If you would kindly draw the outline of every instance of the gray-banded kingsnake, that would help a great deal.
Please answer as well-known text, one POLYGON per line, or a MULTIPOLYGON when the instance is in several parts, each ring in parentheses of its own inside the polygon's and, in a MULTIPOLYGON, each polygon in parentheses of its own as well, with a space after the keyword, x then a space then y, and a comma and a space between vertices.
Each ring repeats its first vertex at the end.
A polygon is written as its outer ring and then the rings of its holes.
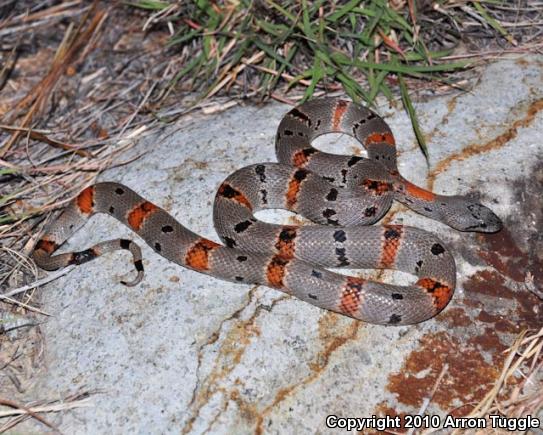
POLYGON ((452 298, 456 281, 456 269, 453 256, 437 237, 421 229, 399 225, 371 225, 383 217, 395 199, 417 212, 462 231, 497 232, 502 226, 500 219, 488 208, 464 196, 441 196, 423 189, 404 179, 397 170, 395 140, 387 124, 375 113, 355 103, 335 98, 323 98, 309 101, 289 111, 281 121, 276 137, 276 152, 279 163, 254 164, 236 171, 221 184, 216 195, 213 216, 215 226, 224 246, 191 232, 169 214, 122 184, 107 182, 98 183, 83 190, 48 227, 36 246, 33 257, 40 268, 53 270, 72 264, 82 264, 112 250, 127 249, 133 254, 137 277, 126 285, 138 284, 143 276, 141 252, 137 244, 125 239, 105 241, 83 251, 52 255, 93 213, 109 213, 133 230, 160 255, 182 266, 229 281, 264 285, 278 289, 316 306, 371 323, 400 325, 421 322, 439 313, 452 298), (369 158, 335 155, 319 151, 310 145, 316 137, 329 132, 340 132, 353 136, 364 145, 369 158), (331 272, 324 267, 396 269, 416 275, 417 281, 408 286, 397 286, 331 272), (262 222, 254 218, 254 212, 269 208, 287 209, 303 215, 319 225, 281 225, 262 222))

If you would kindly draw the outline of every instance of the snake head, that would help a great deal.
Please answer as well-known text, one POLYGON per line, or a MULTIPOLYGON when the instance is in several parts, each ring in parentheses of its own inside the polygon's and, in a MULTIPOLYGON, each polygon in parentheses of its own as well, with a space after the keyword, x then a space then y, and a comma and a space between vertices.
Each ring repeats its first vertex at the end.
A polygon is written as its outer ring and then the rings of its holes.
POLYGON ((477 202, 472 197, 465 197, 457 196, 451 197, 450 205, 445 212, 445 220, 448 225, 460 231, 469 231, 487 233, 494 233, 500 231, 503 226, 501 219, 491 210, 487 207, 477 202))

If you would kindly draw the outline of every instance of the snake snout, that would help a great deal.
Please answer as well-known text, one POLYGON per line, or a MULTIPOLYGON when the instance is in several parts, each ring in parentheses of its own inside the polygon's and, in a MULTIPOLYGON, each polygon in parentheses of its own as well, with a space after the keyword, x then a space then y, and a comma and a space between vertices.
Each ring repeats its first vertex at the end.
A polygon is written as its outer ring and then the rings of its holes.
POLYGON ((487 207, 479 203, 477 199, 471 196, 449 196, 447 200, 442 202, 441 217, 442 221, 456 230, 470 232, 493 233, 500 231, 503 226, 501 219, 491 210, 487 207))
POLYGON ((467 211, 462 216, 461 222, 455 228, 462 231, 471 231, 487 233, 494 233, 500 231, 503 226, 501 219, 491 210, 487 207, 479 203, 473 203, 467 203, 467 211))

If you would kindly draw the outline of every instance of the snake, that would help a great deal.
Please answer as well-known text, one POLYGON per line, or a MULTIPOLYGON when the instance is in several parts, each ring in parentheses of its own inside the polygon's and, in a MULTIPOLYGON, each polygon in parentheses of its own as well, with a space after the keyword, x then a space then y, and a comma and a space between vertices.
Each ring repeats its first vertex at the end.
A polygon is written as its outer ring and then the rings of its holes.
POLYGON ((373 111, 352 101, 335 97, 325 97, 306 101, 287 112, 280 122, 275 139, 277 161, 248 165, 229 175, 218 187, 213 208, 213 222, 222 244, 196 234, 181 224, 170 214, 125 185, 114 182, 98 182, 81 191, 46 228, 36 244, 32 256, 38 267, 50 271, 72 265, 80 265, 114 250, 129 250, 132 255, 137 277, 121 283, 132 287, 142 280, 144 272, 141 249, 136 242, 123 238, 104 241, 82 251, 62 253, 54 252, 95 213, 105 213, 116 218, 143 239, 156 253, 184 267, 230 282, 265 286, 277 289, 315 306, 373 324, 392 325, 414 324, 430 319, 444 309, 452 298, 456 284, 456 268, 453 254, 436 235, 420 228, 395 224, 375 225, 387 212, 395 199, 416 212, 458 230, 491 233, 502 229, 501 218, 470 195, 444 196, 424 189, 403 178, 398 171, 395 139, 388 124, 373 111), (332 154, 318 150, 311 144, 317 137, 327 133, 342 133, 353 137, 364 146, 367 157, 332 154), (410 285, 398 285, 341 273, 335 268, 364 269, 394 269, 413 275, 410 285), (276 224, 256 219, 255 213, 264 209, 285 209, 299 214, 313 222, 306 225, 276 224))

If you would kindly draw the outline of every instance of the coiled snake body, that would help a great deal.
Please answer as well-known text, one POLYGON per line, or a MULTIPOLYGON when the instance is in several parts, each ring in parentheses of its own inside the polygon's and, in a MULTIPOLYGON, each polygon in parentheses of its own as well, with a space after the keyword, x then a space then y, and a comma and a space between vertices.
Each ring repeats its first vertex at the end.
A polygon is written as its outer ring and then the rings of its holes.
POLYGON ((276 152, 279 163, 265 163, 248 166, 232 174, 221 184, 216 195, 213 215, 215 226, 224 246, 191 232, 165 211, 122 184, 107 182, 95 184, 83 190, 49 227, 37 244, 32 258, 44 269, 53 270, 72 264, 81 264, 112 250, 127 249, 132 252, 138 275, 129 285, 136 285, 143 277, 141 251, 136 243, 125 239, 105 241, 83 251, 53 255, 54 251, 94 213, 108 213, 124 223, 141 237, 160 255, 185 267, 233 282, 261 284, 284 291, 314 305, 371 323, 396 325, 416 323, 434 316, 448 304, 455 288, 456 272, 453 256, 438 238, 422 229, 399 225, 367 226, 378 221, 387 211, 394 198, 417 212, 462 231, 496 232, 501 228, 501 221, 492 211, 466 197, 437 195, 408 182, 398 173, 394 138, 387 124, 372 111, 351 102, 334 98, 324 98, 310 101, 288 112, 281 122, 276 137, 276 152), (342 132, 353 136, 364 145, 369 158, 334 155, 319 151, 311 146, 312 139, 329 132, 342 132), (374 268, 397 269, 416 275, 417 281, 408 287, 386 284, 331 272, 324 267, 374 268), (269 224, 256 219, 253 212, 267 208, 283 208, 299 213, 320 225, 301 226, 269 224))

